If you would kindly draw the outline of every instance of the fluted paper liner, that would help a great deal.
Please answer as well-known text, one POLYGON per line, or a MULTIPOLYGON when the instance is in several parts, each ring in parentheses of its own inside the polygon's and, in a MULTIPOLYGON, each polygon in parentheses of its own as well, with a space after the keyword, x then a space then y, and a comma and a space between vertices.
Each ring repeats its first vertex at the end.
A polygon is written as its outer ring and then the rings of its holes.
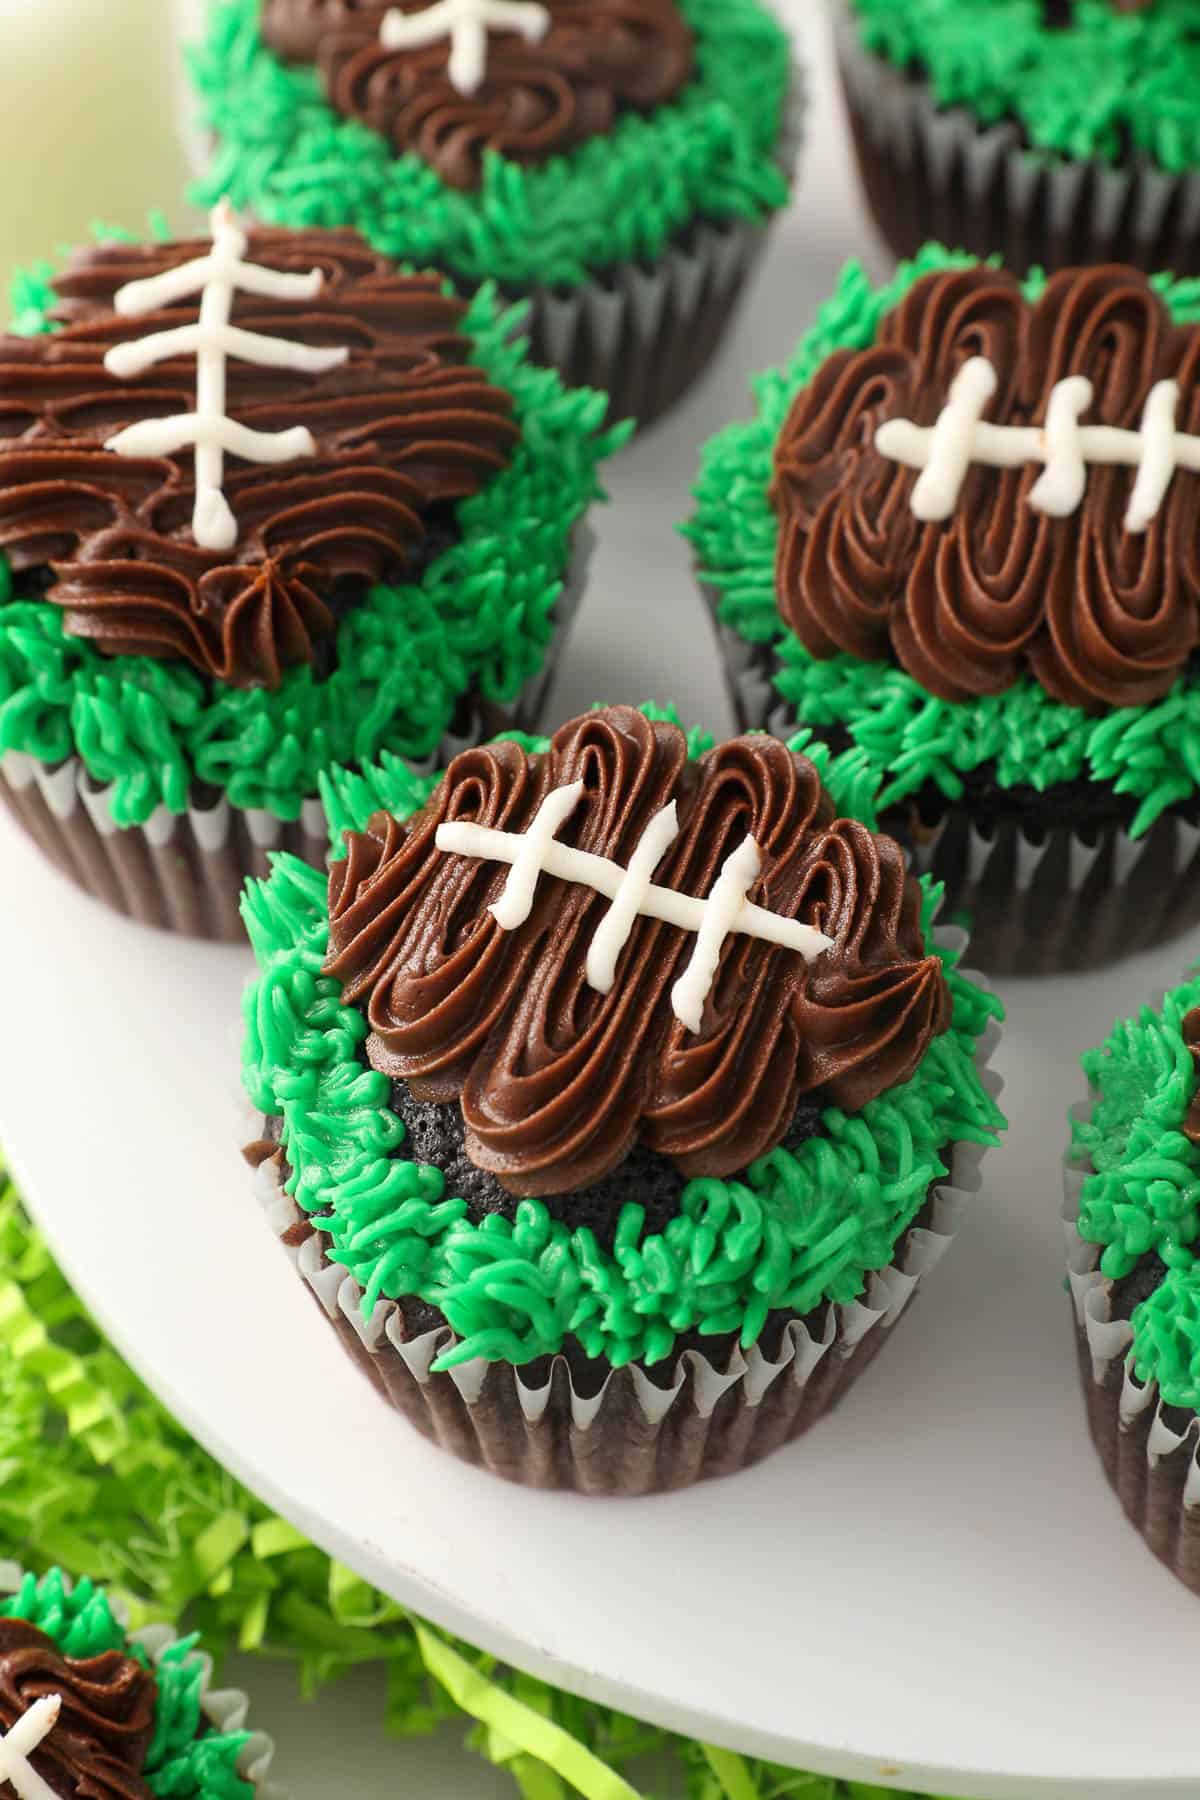
MULTIPOLYGON (((0 802, 63 874, 114 910, 144 924, 200 939, 244 943, 239 904, 245 880, 269 875, 271 854, 287 850, 318 869, 326 865, 329 835, 323 805, 316 795, 304 800, 298 820, 287 822, 268 810, 236 808, 222 793, 177 815, 160 805, 142 827, 118 827, 112 812, 113 788, 95 783, 77 756, 51 768, 25 753, 11 751, 0 757, 0 802)), ((421 773, 445 766, 461 751, 511 729, 532 730, 536 726, 585 589, 595 536, 587 525, 576 527, 568 576, 554 611, 555 634, 541 669, 529 679, 513 701, 502 705, 472 694, 464 704, 464 714, 445 735, 434 753, 411 766, 421 773)))
POLYGON ((845 0, 840 0, 836 23, 838 62, 864 190, 878 231, 898 257, 909 258, 929 239, 983 257, 998 252, 1011 271, 1022 276, 1034 265, 1052 269, 1092 262, 1129 262, 1151 273, 1168 269, 1181 277, 1200 271, 1200 172, 1193 169, 1174 174, 1133 153, 1119 165, 1040 152, 1023 144, 1020 124, 1011 118, 986 126, 965 107, 940 107, 930 87, 863 48, 845 0))
MULTIPOLYGON (((296 1231, 310 1222, 284 1189, 279 1157, 262 1162, 255 1173, 258 1196, 274 1232, 344 1347, 380 1393, 427 1437, 459 1457, 522 1485, 600 1495, 639 1495, 676 1489, 751 1465, 804 1432, 835 1404, 882 1347, 925 1276, 944 1256, 980 1183, 981 1144, 958 1144, 951 1150, 949 1176, 931 1186, 923 1212, 897 1243, 893 1264, 868 1276, 864 1297, 848 1305, 827 1304, 785 1325, 773 1359, 756 1346, 732 1352, 721 1366, 690 1348, 649 1376, 636 1364, 611 1372, 594 1395, 579 1392, 565 1357, 543 1358, 536 1373, 480 1358, 436 1374, 430 1365, 457 1340, 446 1326, 406 1341, 398 1304, 382 1299, 364 1319, 362 1286, 342 1267, 327 1261, 318 1230, 296 1231)), ((993 1020, 979 1039, 977 1056, 988 1092, 998 1094, 1001 1081, 986 1065, 1000 1033, 993 1020)), ((945 948, 962 940, 962 934, 949 929, 936 934, 945 948)))
MULTIPOLYGON (((935 824, 913 826, 908 801, 887 810, 880 823, 909 849, 915 870, 945 885, 944 914, 968 924, 973 960, 990 975, 1034 975, 1090 970, 1159 944, 1200 923, 1200 827, 1177 809, 1165 812, 1137 839, 1117 824, 1077 831, 1069 820, 1031 837, 1014 819, 985 834, 963 807, 947 798, 945 815, 935 824)), ((719 591, 702 583, 705 601, 712 615, 734 712, 742 730, 764 729, 785 740, 805 725, 779 697, 772 680, 775 659, 770 646, 748 642, 717 618, 719 591)))
MULTIPOLYGON (((699 219, 678 236, 653 263, 625 262, 577 287, 536 288, 525 294, 500 286, 507 299, 530 302, 528 330, 532 359, 555 368, 569 385, 599 387, 610 395, 609 419, 632 418, 642 427, 664 415, 686 392, 711 360, 766 246, 771 220, 734 219, 718 222, 699 219)), ((802 139, 806 97, 804 73, 795 66, 777 159, 788 180, 792 179, 802 139)))
MULTIPOLYGON (((247 1729, 249 1698, 242 1690, 211 1688, 212 1662, 207 1653, 197 1648, 193 1657, 202 1667, 200 1702, 202 1715, 211 1727, 218 1732, 237 1732, 247 1729)), ((237 1761, 238 1774, 255 1789, 256 1800, 288 1800, 287 1789, 267 1779, 275 1748, 269 1735, 256 1730, 251 1735, 237 1761)), ((129 1643, 140 1647, 155 1667, 164 1654, 178 1639, 178 1634, 167 1625, 156 1624, 128 1633, 129 1643)), ((20 1590, 25 1573, 16 1562, 0 1560, 0 1596, 11 1596, 20 1590)), ((127 1616, 118 1597, 109 1595, 109 1603, 114 1617, 124 1629, 127 1624, 127 1616)), ((63 1580, 68 1593, 73 1585, 71 1578, 64 1573, 63 1580)))

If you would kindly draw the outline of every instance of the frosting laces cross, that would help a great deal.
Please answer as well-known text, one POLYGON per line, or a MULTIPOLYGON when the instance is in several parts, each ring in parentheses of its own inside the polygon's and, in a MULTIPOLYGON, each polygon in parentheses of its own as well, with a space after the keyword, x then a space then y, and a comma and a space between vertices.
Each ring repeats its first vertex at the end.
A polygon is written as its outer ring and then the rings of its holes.
POLYGON ((114 346, 104 356, 105 369, 119 379, 129 379, 176 355, 196 356, 196 411, 130 425, 107 441, 106 448, 125 457, 167 457, 188 446, 195 447, 194 539, 205 550, 228 551, 237 543, 238 527, 222 490, 226 452, 257 463, 280 464, 316 455, 316 442, 306 426, 271 433, 249 429, 226 416, 228 357, 263 366, 319 375, 347 362, 348 348, 318 348, 234 327, 230 321, 235 294, 242 292, 284 301, 311 301, 320 292, 324 278, 319 268, 298 276, 244 262, 248 241, 228 201, 222 201, 209 216, 213 243, 211 254, 119 289, 112 304, 119 315, 136 318, 162 310, 193 294, 201 295, 197 324, 162 331, 114 346))
POLYGON ((591 988, 607 994, 615 983, 617 961, 638 915, 655 918, 698 936, 685 972, 672 987, 673 1014, 694 1034, 700 1031, 703 1011, 727 936, 738 933, 797 951, 810 963, 835 941, 802 921, 785 918, 748 902, 745 896, 761 871, 761 851, 750 835, 725 860, 707 900, 654 885, 651 874, 679 833, 676 804, 673 800, 652 817, 627 866, 558 842, 555 834, 575 810, 585 791, 581 780, 548 793, 524 833, 506 833, 464 820, 440 824, 434 841, 440 851, 511 865, 502 895, 490 909, 502 930, 515 930, 528 919, 542 873, 586 885, 612 902, 592 939, 585 974, 591 988))
POLYGON ((489 31, 518 33, 531 43, 542 39, 552 22, 548 9, 534 0, 438 0, 417 13, 405 13, 395 6, 386 13, 380 28, 380 42, 386 50, 420 49, 448 36, 452 40, 447 72, 452 85, 463 95, 475 94, 485 78, 487 63, 487 40, 489 31))
POLYGON ((6 1734, 0 1732, 0 1796, 7 1787, 21 1800, 57 1800, 56 1791, 32 1768, 29 1758, 53 1729, 58 1720, 62 1703, 60 1694, 43 1696, 29 1707, 6 1734))
POLYGON ((883 456, 922 471, 911 493, 912 512, 923 522, 937 522, 951 517, 972 462, 1003 469, 1039 461, 1045 468, 1027 497, 1034 508, 1057 518, 1071 515, 1084 499, 1088 464, 1123 465, 1138 470, 1123 523, 1128 533, 1143 533, 1157 515, 1177 468, 1200 473, 1200 437, 1177 432, 1174 424, 1180 391, 1175 380, 1160 380, 1149 390, 1138 431, 1078 422, 1093 400, 1093 384, 1081 374, 1057 382, 1049 394, 1044 427, 1012 427, 984 421, 981 413, 997 387, 996 369, 985 357, 973 356, 965 362, 952 381, 946 403, 933 427, 920 427, 906 419, 887 420, 876 429, 875 446, 883 456))

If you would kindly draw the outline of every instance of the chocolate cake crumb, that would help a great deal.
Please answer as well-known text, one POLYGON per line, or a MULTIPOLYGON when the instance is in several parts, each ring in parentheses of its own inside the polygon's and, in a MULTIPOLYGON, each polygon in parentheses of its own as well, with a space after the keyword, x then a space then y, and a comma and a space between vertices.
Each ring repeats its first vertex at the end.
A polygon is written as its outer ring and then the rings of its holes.
MULTIPOLYGON (((573 1228, 589 1227, 602 1248, 611 1250, 621 1208, 632 1199, 645 1209, 645 1234, 660 1234, 680 1210, 680 1199, 688 1180, 668 1159, 641 1145, 636 1145, 627 1158, 608 1175, 588 1189, 538 1197, 553 1217, 573 1228)), ((477 1167, 467 1155, 462 1110, 457 1102, 418 1102, 402 1080, 392 1083, 391 1109, 404 1121, 412 1159, 441 1168, 446 1180, 445 1195, 464 1198, 474 1223, 493 1213, 513 1220, 521 1199, 504 1189, 493 1175, 477 1167)), ((781 1146, 794 1151, 820 1130, 824 1103, 810 1095, 801 1100, 781 1146)))

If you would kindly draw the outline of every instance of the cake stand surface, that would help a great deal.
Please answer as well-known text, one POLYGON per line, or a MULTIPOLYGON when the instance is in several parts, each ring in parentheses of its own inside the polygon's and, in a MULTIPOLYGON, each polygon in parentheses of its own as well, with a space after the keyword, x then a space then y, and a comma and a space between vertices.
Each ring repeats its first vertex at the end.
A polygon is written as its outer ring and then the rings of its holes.
MULTIPOLYGON (((1124 964, 1102 977, 1005 984, 1011 1022, 999 1054, 1013 1134, 985 1163, 984 1190, 906 1324, 835 1416, 756 1470, 678 1495, 626 1503, 522 1492, 440 1454, 385 1407, 337 1347, 262 1220, 237 1151, 245 1130, 236 1074, 238 1008, 250 955, 163 938, 114 918, 70 889, 5 822, 0 828, 6 991, 0 1022, 0 1141, 64 1269, 127 1358, 213 1454, 327 1550, 416 1611, 557 1684, 691 1734, 803 1767, 980 1800, 1139 1800, 1200 1790, 1200 1740, 1194 1728, 1200 1605, 1157 1564, 1122 1519, 1085 1436, 1062 1273, 1058 1168, 1081 1050, 1182 972, 1200 937, 1124 964)), ((590 595, 552 705, 558 719, 596 699, 675 698, 685 717, 724 728, 729 720, 682 542, 669 529, 685 512, 698 441, 745 409, 746 373, 785 355, 852 250, 875 256, 857 210, 817 12, 792 8, 817 80, 804 183, 720 366, 682 409, 613 465, 590 595)))

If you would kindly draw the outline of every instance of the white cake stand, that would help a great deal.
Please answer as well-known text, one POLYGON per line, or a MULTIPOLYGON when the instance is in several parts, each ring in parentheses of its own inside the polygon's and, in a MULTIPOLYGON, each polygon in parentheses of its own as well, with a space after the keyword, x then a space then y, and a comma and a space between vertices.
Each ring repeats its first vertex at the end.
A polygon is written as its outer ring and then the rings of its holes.
MULTIPOLYGON (((985 1164, 985 1193, 903 1329, 834 1417, 753 1472, 660 1500, 600 1502, 514 1490, 437 1452, 385 1407, 342 1354, 268 1233, 236 1151, 244 1130, 236 1081, 237 1014, 249 955, 171 940, 127 925, 76 894, 6 825, 0 828, 5 979, 0 1028, 0 1140, 64 1268, 125 1355, 204 1444, 325 1549, 419 1612, 545 1678, 673 1728, 803 1767, 980 1800, 1133 1800, 1198 1793, 1200 1742, 1194 1726, 1200 1607, 1153 1559, 1120 1516, 1085 1435, 1062 1279, 1058 1167, 1079 1052, 1181 971, 1198 939, 1125 964, 1101 978, 1007 984, 1010 1024, 1000 1055, 1014 1133, 985 1164)), ((746 372, 785 355, 851 250, 872 254, 853 193, 817 15, 799 21, 819 77, 805 184, 719 370, 685 406, 613 468, 593 589, 553 706, 562 718, 596 698, 674 697, 687 718, 728 723, 708 637, 673 522, 684 516, 698 441, 745 407, 746 372)))

